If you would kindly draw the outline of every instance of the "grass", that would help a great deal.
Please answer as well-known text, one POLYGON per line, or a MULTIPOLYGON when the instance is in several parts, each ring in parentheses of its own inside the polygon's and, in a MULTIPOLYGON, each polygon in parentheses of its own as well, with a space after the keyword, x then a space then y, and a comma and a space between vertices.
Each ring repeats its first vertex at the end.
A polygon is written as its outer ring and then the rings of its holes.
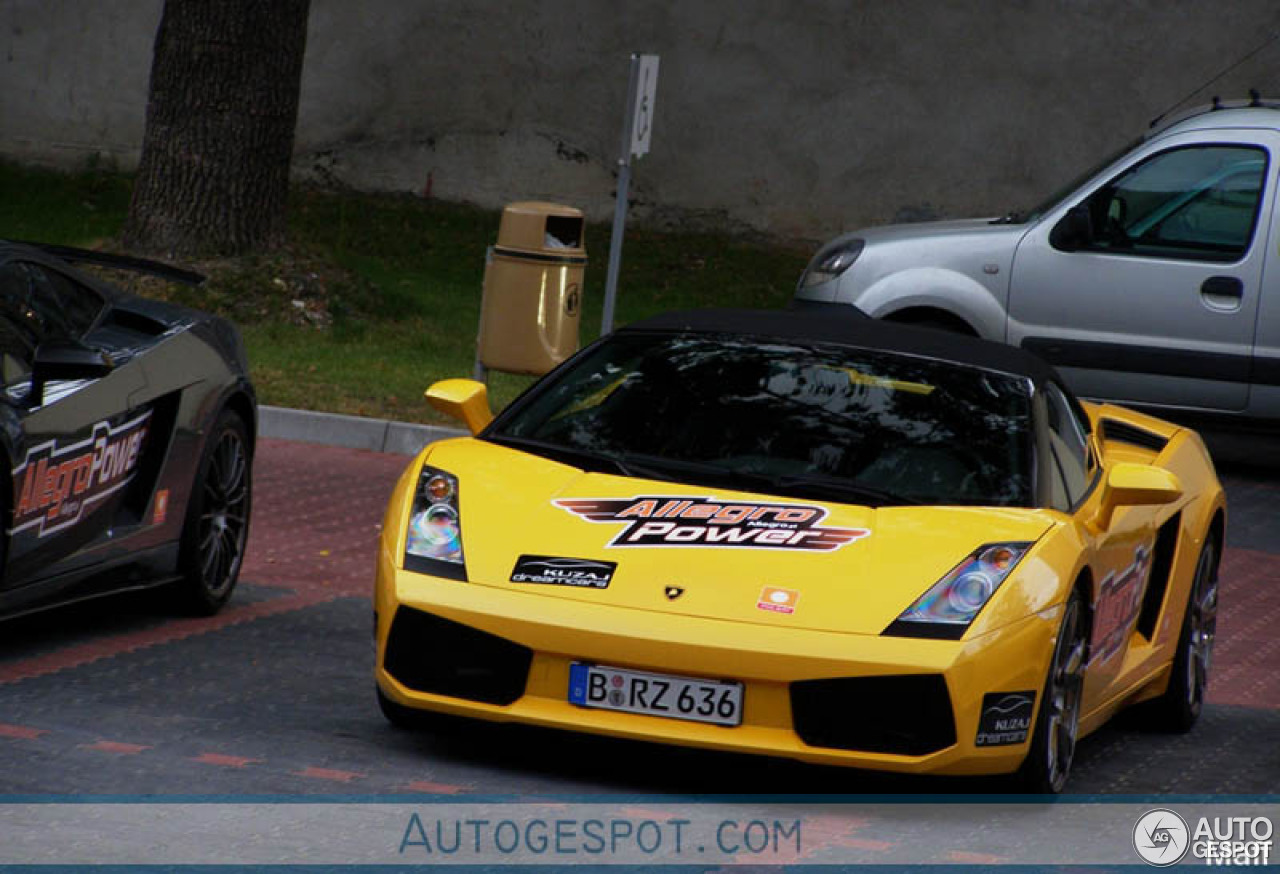
MULTIPOLYGON (((441 422, 421 397, 433 380, 472 374, 486 247, 495 242, 499 212, 403 195, 379 195, 297 189, 290 203, 290 241, 286 251, 228 261, 202 261, 191 265, 210 277, 199 289, 167 288, 152 282, 129 282, 135 290, 227 315, 237 322, 247 342, 253 377, 263 403, 410 421, 441 422)), ((787 302, 811 249, 715 233, 683 233, 629 225, 616 305, 620 325, 665 310, 706 306, 779 307, 787 302)), ((128 208, 129 178, 92 169, 71 176, 0 163, 0 237, 111 248, 128 208)), ((598 336, 608 252, 608 226, 589 223, 581 334, 584 344, 598 336)), ((495 373, 490 378, 492 404, 499 409, 531 382, 531 378, 495 373)))

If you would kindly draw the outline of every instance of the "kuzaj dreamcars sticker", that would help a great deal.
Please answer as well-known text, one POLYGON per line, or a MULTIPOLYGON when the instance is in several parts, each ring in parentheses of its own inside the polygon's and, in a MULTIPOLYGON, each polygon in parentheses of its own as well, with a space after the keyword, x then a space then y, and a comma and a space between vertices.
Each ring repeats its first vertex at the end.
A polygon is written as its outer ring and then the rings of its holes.
POLYGON ((870 529, 823 527, 817 524, 827 516, 827 510, 819 505, 720 501, 712 498, 679 496, 644 496, 624 499, 561 499, 553 502, 556 506, 596 523, 622 523, 627 526, 609 543, 608 547, 706 547, 833 551, 871 534, 870 529))
POLYGON ((510 577, 510 582, 603 589, 607 588, 617 567, 616 563, 573 558, 530 555, 520 555, 510 577))

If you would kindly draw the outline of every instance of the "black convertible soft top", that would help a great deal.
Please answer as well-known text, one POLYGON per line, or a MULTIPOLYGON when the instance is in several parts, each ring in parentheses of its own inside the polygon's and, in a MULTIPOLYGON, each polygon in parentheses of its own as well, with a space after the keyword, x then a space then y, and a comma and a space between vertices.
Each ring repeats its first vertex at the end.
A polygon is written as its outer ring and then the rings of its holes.
POLYGON ((913 355, 1030 378, 1038 384, 1061 381, 1052 367, 1039 358, 1019 348, 953 333, 872 319, 849 304, 818 304, 791 310, 707 309, 665 313, 621 327, 618 333, 657 332, 682 332, 749 336, 785 340, 814 342, 913 355))

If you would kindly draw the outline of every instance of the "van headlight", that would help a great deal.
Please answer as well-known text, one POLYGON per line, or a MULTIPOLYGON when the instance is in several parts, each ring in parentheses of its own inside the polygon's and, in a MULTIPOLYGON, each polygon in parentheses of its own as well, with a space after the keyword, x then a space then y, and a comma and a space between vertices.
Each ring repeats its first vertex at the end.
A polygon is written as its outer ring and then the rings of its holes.
POLYGON ((802 276, 799 286, 802 289, 834 280, 842 274, 855 262, 865 246, 864 240, 857 238, 837 239, 821 248, 811 261, 802 276))

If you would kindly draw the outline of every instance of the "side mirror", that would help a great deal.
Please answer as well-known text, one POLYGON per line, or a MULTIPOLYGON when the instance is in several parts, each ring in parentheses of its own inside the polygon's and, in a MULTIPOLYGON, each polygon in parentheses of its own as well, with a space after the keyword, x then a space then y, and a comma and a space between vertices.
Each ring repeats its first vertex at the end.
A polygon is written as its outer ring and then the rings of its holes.
POLYGON ((487 395, 487 387, 482 383, 467 379, 449 379, 434 383, 425 393, 425 397, 434 408, 445 414, 461 421, 466 425, 471 434, 477 434, 487 426, 494 418, 489 406, 487 395))
POLYGON ((1117 195, 1113 197, 1108 207, 1108 221, 1118 225, 1123 225, 1127 217, 1127 202, 1124 198, 1117 195))
POLYGON ((74 340, 51 340, 40 344, 35 351, 32 367, 32 398, 42 398, 45 385, 50 381, 98 379, 106 375, 113 369, 113 364, 106 354, 74 340))
POLYGON ((1049 234, 1049 243, 1056 249, 1069 252, 1076 251, 1091 244, 1094 239, 1091 214, 1087 203, 1083 203, 1071 208, 1054 227, 1049 234))
POLYGON ((1169 504, 1179 499, 1183 494, 1181 483, 1175 474, 1160 467, 1131 463, 1118 463, 1107 471, 1098 512, 1092 524, 1100 530, 1109 528, 1115 509, 1126 506, 1148 506, 1169 504))

